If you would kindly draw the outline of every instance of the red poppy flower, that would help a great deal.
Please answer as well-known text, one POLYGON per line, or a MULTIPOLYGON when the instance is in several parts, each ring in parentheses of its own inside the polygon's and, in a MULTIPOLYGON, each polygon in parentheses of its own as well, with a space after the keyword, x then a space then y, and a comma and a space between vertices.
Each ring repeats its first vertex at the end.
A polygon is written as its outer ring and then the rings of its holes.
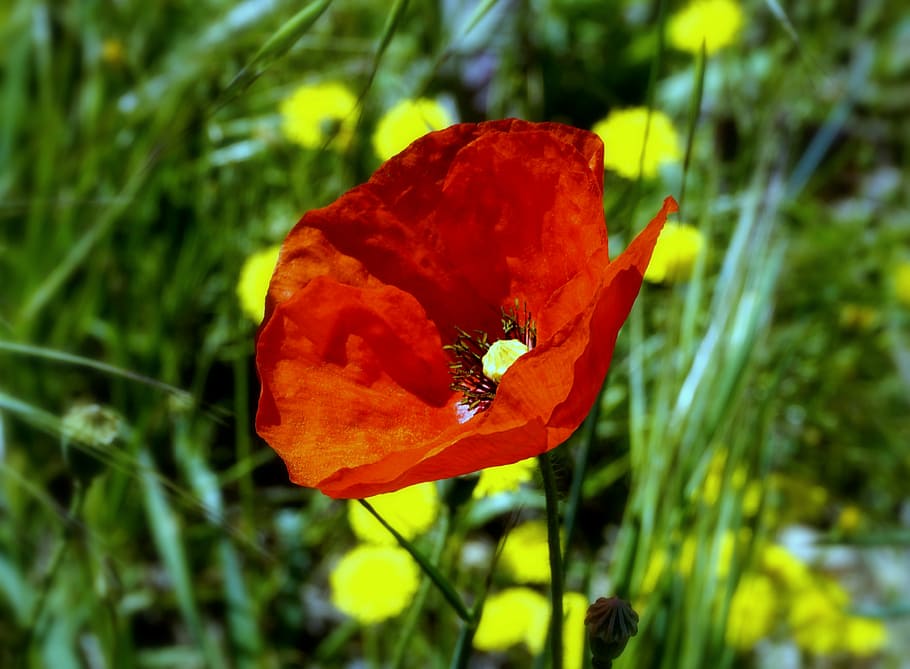
POLYGON ((555 448, 569 437, 589 412, 605 377, 618 331, 628 315, 666 215, 677 208, 669 197, 658 215, 619 258, 609 262, 602 201, 603 145, 595 134, 558 124, 506 120, 456 126, 426 135, 386 163, 366 182, 327 207, 307 213, 285 239, 268 294, 265 319, 258 335, 256 357, 262 389, 256 421, 257 432, 283 457, 293 481, 338 498, 364 497, 524 459, 555 448), (496 383, 483 375, 479 356, 498 339, 520 339, 531 346, 496 383))

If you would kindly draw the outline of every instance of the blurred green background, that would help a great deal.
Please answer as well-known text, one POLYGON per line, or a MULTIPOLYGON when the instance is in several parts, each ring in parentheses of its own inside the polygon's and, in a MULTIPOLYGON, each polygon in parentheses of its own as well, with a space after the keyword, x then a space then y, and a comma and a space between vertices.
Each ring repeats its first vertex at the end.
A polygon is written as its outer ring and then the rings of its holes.
MULTIPOLYGON (((669 193, 681 200, 681 220, 698 228, 704 245, 682 277, 646 286, 620 340, 604 396, 580 434, 557 452, 560 481, 577 523, 569 547, 568 586, 593 598, 617 592, 635 601, 643 623, 617 667, 908 667, 910 633, 910 190, 910 12, 886 1, 736 2, 739 22, 726 43, 706 54, 685 49, 678 34, 697 34, 698 25, 672 28, 685 3, 587 0, 400 0, 136 2, 8 0, 0 12, 0 667, 389 667, 398 623, 363 625, 331 606, 328 574, 356 540, 345 524, 346 505, 288 484, 285 468, 251 429, 258 389, 253 362, 254 320, 242 309, 237 287, 246 258, 279 242, 304 211, 327 204, 368 177, 381 162, 375 139, 415 130, 380 126, 397 103, 432 99, 452 123, 514 116, 591 128, 617 109, 650 107, 669 118, 680 148, 651 176, 605 173, 605 205, 614 254, 643 226, 669 193), (812 582, 839 593, 801 614, 818 590, 799 590, 770 565, 769 549, 784 547, 812 582), (350 99, 315 93, 292 110, 285 103, 304 86, 343 85, 350 99), (770 618, 757 637, 738 642, 730 621, 770 618), (736 590, 761 575, 779 600, 772 607, 766 590, 736 590), (852 616, 867 621, 855 639, 835 625, 852 616), (318 140, 306 146, 292 131, 309 123, 318 140)), ((478 595, 489 565, 464 557, 491 552, 513 518, 540 515, 541 499, 534 484, 454 509, 438 563, 469 596, 478 595)), ((431 590, 397 663, 407 667, 448 666, 459 627, 441 597, 431 590)), ((534 666, 529 648, 516 646, 496 652, 475 651, 470 667, 534 666)), ((710 13, 706 35, 720 35, 728 25, 710 13)))

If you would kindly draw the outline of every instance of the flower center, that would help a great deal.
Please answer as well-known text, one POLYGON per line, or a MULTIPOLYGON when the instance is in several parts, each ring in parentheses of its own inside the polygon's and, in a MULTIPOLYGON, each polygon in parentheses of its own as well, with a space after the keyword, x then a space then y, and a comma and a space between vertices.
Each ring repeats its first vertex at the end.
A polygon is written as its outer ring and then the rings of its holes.
POLYGON ((521 341, 512 339, 507 340, 503 339, 494 342, 482 357, 482 366, 483 374, 491 380, 498 383, 507 370, 518 358, 530 349, 521 341))
POLYGON ((463 393, 460 403, 472 412, 488 408, 494 398, 499 382, 506 371, 519 357, 532 349, 536 343, 536 328, 526 307, 519 312, 517 299, 512 310, 502 309, 502 337, 491 343, 487 332, 476 330, 470 333, 458 327, 455 343, 444 347, 454 357, 449 366, 453 379, 450 389, 463 393))

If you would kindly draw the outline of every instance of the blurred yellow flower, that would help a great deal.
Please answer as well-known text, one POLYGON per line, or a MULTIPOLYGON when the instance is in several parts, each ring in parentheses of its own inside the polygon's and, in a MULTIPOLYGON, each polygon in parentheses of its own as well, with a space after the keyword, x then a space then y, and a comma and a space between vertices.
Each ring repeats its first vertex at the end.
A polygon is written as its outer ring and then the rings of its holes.
POLYGON ((658 172, 660 164, 676 162, 681 158, 680 141, 669 117, 657 110, 651 110, 649 123, 649 113, 646 107, 637 107, 628 109, 611 111, 605 119, 595 124, 592 130, 602 139, 605 145, 604 166, 627 178, 636 179, 640 171, 644 178, 653 178, 658 172), (647 145, 642 156, 644 144, 647 130, 647 145))
POLYGON ((545 596, 529 588, 516 587, 506 589, 487 598, 474 638, 473 644, 476 649, 484 651, 502 651, 527 640, 532 624, 536 622, 541 615, 548 617, 549 604, 545 596))
POLYGON ((857 616, 847 616, 845 623, 845 628, 843 638, 844 649, 851 654, 860 657, 868 657, 881 651, 887 642, 887 629, 882 620, 857 616))
POLYGON ((773 630, 777 604, 776 586, 767 576, 757 573, 742 575, 731 600, 726 631, 727 641, 732 647, 743 650, 751 649, 759 640, 769 635, 773 630))
POLYGON ((903 261, 897 265, 895 269, 894 278, 895 294, 899 302, 905 306, 910 307, 910 261, 903 261))
POLYGON ((536 458, 529 458, 509 465, 491 467, 481 471, 479 480, 473 492, 473 498, 478 499, 504 492, 519 490, 520 484, 532 480, 536 464, 536 458))
MULTIPOLYGON (((549 600, 543 595, 526 587, 512 587, 489 597, 485 604, 474 640, 475 649, 489 651, 502 651, 523 642, 532 654, 536 655, 542 652, 546 640, 551 613, 549 600)), ((563 666, 567 669, 581 669, 583 665, 584 636, 585 632, 584 621, 589 601, 583 594, 570 592, 563 596, 563 666)))
POLYGON ((542 521, 529 521, 514 528, 508 535, 505 540, 500 559, 501 563, 506 571, 519 583, 546 583, 550 582, 549 555, 546 524, 542 521))
POLYGON ((763 571, 777 580, 788 590, 797 591, 812 587, 813 578, 808 566, 783 547, 776 544, 768 544, 762 548, 760 556, 760 566, 763 571))
MULTIPOLYGON (((570 592, 563 596, 563 666, 567 669, 582 669, 585 637, 585 629, 584 620, 589 604, 588 598, 580 593, 570 592)), ((536 607, 525 636, 525 642, 532 654, 537 655, 543 651, 547 637, 551 614, 550 602, 545 599, 543 606, 536 607)))
POLYGON ((335 82, 325 82, 300 86, 280 104, 280 112, 283 118, 283 130, 288 139, 308 149, 319 149, 338 127, 338 131, 334 142, 342 149, 348 146, 352 138, 356 120, 357 98, 343 84, 335 82))
MULTIPOLYGON (((397 531, 409 540, 423 533, 433 525, 439 513, 440 503, 438 492, 434 482, 426 482, 366 499, 379 514, 397 531)), ((384 545, 394 545, 398 542, 385 527, 357 501, 351 500, 348 506, 348 518, 353 531, 361 541, 384 545)))
POLYGON ((738 2, 731 0, 694 0, 669 18, 667 29, 668 41, 674 48, 696 54, 700 52, 704 42, 707 54, 711 54, 733 42, 738 35, 743 25, 743 14, 738 2))
POLYGON ((834 580, 824 577, 816 577, 811 584, 791 594, 791 602, 789 610, 789 621, 794 641, 800 648, 817 655, 828 655, 842 649, 844 618, 844 610, 849 602, 849 597, 845 590, 834 580))
POLYGON ((274 245, 256 252, 249 256, 242 266, 236 289, 236 293, 243 313, 251 318, 254 322, 258 323, 263 319, 266 295, 271 277, 276 265, 281 245, 274 245))
POLYGON ((848 533, 856 531, 863 524, 863 514, 860 508, 853 504, 849 504, 844 506, 839 515, 837 521, 837 527, 841 532, 848 533))
POLYGON ((344 555, 330 575, 331 601, 339 610, 364 624, 374 624, 398 615, 411 603, 419 583, 419 571, 417 565, 406 551, 397 547, 360 545, 344 555))
POLYGON ((108 38, 103 41, 101 48, 101 60, 110 65, 119 65, 123 63, 125 55, 125 48, 123 42, 116 38, 108 38))
POLYGON ((879 313, 877 309, 871 306, 852 303, 848 303, 841 306, 839 316, 839 325, 846 330, 860 331, 867 331, 873 328, 878 324, 879 318, 879 313))
POLYGON ((666 223, 654 248, 651 259, 644 275, 644 279, 653 283, 671 283, 685 280, 690 277, 696 261, 704 246, 704 237, 699 229, 687 224, 666 223))
POLYGON ((375 152, 382 160, 386 160, 400 152, 415 140, 431 131, 445 128, 454 122, 448 111, 438 102, 432 99, 420 98, 415 100, 407 99, 400 101, 385 113, 379 121, 373 136, 373 144, 375 152))

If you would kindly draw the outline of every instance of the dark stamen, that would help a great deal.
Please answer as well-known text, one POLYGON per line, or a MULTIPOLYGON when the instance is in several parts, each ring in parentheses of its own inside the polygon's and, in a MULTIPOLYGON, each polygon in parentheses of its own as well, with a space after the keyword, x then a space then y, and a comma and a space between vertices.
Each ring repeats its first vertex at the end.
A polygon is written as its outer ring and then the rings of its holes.
MULTIPOLYGON (((483 358, 491 346, 487 332, 476 330, 470 333, 460 328, 456 328, 457 335, 454 343, 443 347, 452 353, 454 359, 449 365, 453 380, 449 388, 462 394, 461 404, 472 410, 486 410, 495 398, 498 383, 483 375, 483 358)), ((536 327, 525 304, 519 314, 519 303, 517 298, 511 310, 503 308, 501 312, 503 339, 514 339, 522 342, 530 350, 535 346, 537 336, 536 327)))

